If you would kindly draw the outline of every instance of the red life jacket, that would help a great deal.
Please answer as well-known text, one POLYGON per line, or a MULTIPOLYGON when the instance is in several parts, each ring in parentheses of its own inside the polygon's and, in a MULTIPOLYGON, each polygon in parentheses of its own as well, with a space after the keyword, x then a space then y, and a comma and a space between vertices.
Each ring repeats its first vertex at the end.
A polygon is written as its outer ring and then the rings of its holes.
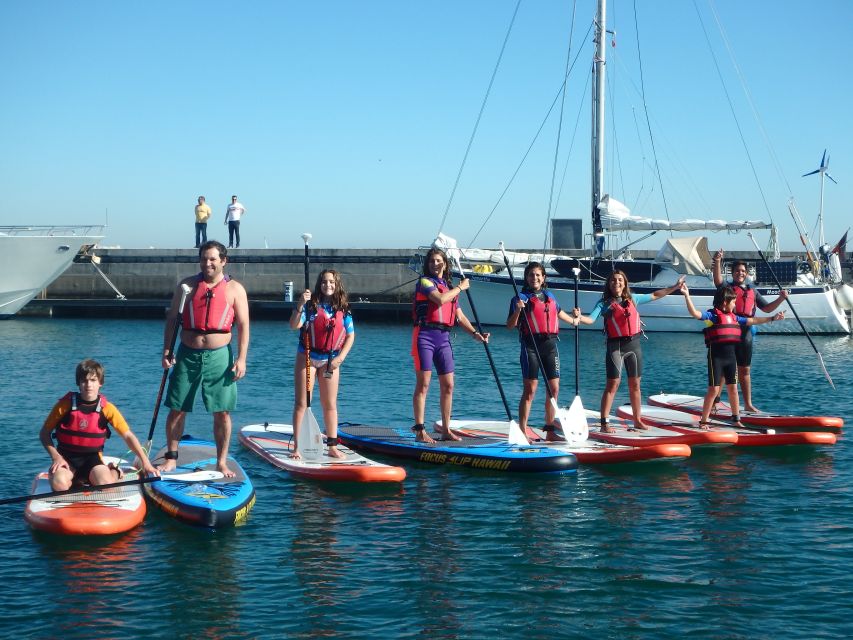
POLYGON ((542 291, 538 293, 529 292, 525 312, 528 320, 520 319, 518 325, 520 331, 523 336, 529 336, 528 321, 533 335, 554 335, 559 333, 559 313, 557 301, 550 292, 542 291))
POLYGON ((230 333, 234 318, 234 307, 228 303, 226 293, 227 283, 230 279, 227 275, 218 283, 212 287, 208 287, 199 273, 198 282, 191 298, 185 305, 182 325, 184 329, 196 331, 202 333, 230 333))
POLYGON ((708 310, 714 314, 713 324, 704 329, 705 339, 706 344, 738 343, 741 339, 741 325, 737 322, 737 317, 735 313, 725 313, 715 308, 708 310))
POLYGON ((754 288, 736 285, 731 285, 737 296, 735 303, 734 312, 738 315, 746 317, 752 317, 755 315, 756 307, 755 292, 754 288))
POLYGON ((345 314, 339 310, 335 311, 330 315, 323 306, 317 306, 313 317, 309 317, 304 328, 309 331, 310 343, 310 350, 315 353, 324 354, 329 354, 340 351, 346 338, 346 330, 344 324, 345 314))
POLYGON ((632 300, 614 300, 604 312, 604 329, 608 338, 614 338, 631 337, 641 333, 640 317, 637 309, 632 300))
POLYGON ((54 432, 59 447, 73 453, 95 453, 103 450, 106 439, 110 437, 110 432, 107 421, 102 412, 102 408, 107 402, 106 398, 100 395, 93 411, 84 412, 78 408, 79 394, 75 392, 70 392, 62 398, 71 402, 71 411, 63 417, 54 432))
MULTIPOLYGON (((441 305, 435 304, 426 293, 421 291, 420 282, 416 288, 413 302, 412 315, 415 326, 449 329, 456 323, 456 312, 458 305, 458 296, 452 300, 441 305)), ((451 289, 444 280, 427 276, 421 276, 432 282, 441 295, 451 289)))

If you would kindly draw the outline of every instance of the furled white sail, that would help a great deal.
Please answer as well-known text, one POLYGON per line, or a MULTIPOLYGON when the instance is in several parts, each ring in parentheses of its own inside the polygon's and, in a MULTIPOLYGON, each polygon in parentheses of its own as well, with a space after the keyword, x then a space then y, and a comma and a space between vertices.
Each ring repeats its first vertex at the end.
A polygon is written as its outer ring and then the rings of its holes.
POLYGON ((735 221, 715 220, 687 219, 676 221, 649 218, 631 215, 627 206, 606 194, 598 206, 603 229, 611 231, 655 231, 660 230, 683 231, 710 231, 766 229, 772 228, 772 224, 757 220, 735 221))

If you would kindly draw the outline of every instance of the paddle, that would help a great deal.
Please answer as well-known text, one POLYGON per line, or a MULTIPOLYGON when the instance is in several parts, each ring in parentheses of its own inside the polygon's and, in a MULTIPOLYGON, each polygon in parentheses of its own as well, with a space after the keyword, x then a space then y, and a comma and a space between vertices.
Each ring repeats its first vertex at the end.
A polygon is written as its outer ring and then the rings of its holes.
MULTIPOLYGON (((819 360, 820 365, 827 380, 835 391, 835 386, 827 370, 821 354, 817 348, 810 335, 800 318, 789 296, 786 300, 790 308, 801 327, 811 346, 817 355, 819 360)), ((767 266, 777 286, 781 291, 783 287, 768 261, 761 250, 753 237, 752 233, 748 232, 747 234, 758 252, 760 257, 767 266)))
MULTIPOLYGON (((570 406, 566 417, 568 424, 562 423, 564 438, 570 443, 579 443, 588 439, 589 433, 586 415, 579 393, 579 322, 575 327, 575 397, 570 406)), ((579 289, 578 282, 580 271, 579 267, 574 267, 572 271, 574 278, 574 306, 578 309, 579 289)))
MULTIPOLYGON (((307 406, 299 425, 295 425, 297 440, 297 451, 303 460, 310 462, 316 462, 322 458, 323 450, 322 433, 311 408, 310 343, 310 336, 307 327, 302 327, 305 363, 306 402, 307 406)), ((313 236, 309 233, 303 233, 302 237, 304 242, 304 267, 305 289, 310 289, 309 274, 309 246, 308 242, 313 236)))
POLYGON ((218 471, 210 470, 171 474, 163 474, 159 476, 149 476, 99 485, 86 485, 65 490, 61 490, 0 499, 0 505, 24 502, 34 499, 40 499, 84 492, 100 491, 109 489, 155 482, 162 480, 189 482, 199 482, 220 479, 225 475, 218 471))
MULTIPOLYGON (((529 442, 514 419, 504 392, 488 343, 484 341, 483 345, 503 404, 509 421, 508 440, 509 445, 529 445, 529 442)), ((460 275, 463 280, 467 278, 459 259, 460 252, 453 239, 443 234, 440 234, 433 246, 445 250, 456 263, 460 275)), ((471 309, 477 331, 483 333, 482 328, 470 289, 465 290, 468 302, 471 309)), ((444 425, 446 429, 450 430, 450 425, 444 425)))
MULTIPOLYGON (((545 392, 555 412, 555 420, 563 431, 567 441, 569 440, 568 435, 576 430, 572 426, 573 417, 566 411, 560 408, 551 391, 548 381, 545 377, 543 368, 543 379, 545 383, 545 392)), ((503 242, 499 242, 500 251, 514 290, 516 297, 520 300, 521 296, 505 250, 503 242)), ((530 336, 541 369, 542 359, 536 341, 532 338, 533 334, 532 327, 526 309, 524 309, 522 315, 530 336)), ((586 425, 586 419, 583 415, 584 425, 586 425)), ((574 443, 574 436, 572 440, 574 443)))
MULTIPOLYGON (((181 296, 172 334, 170 340, 168 352, 166 358, 171 362, 174 357, 174 351, 182 320, 182 316, 187 296, 191 293, 192 288, 185 284, 181 284, 181 296)), ((163 372, 156 401, 148 436, 147 443, 144 449, 147 455, 150 452, 164 390, 170 369, 166 368, 163 372)))

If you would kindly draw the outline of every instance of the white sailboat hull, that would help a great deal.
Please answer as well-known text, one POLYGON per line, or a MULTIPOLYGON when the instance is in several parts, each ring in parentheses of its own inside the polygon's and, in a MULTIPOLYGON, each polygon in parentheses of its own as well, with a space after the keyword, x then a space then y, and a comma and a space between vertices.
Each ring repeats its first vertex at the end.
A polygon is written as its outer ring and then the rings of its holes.
POLYGON ((0 318, 9 318, 16 313, 68 268, 82 246, 96 244, 103 236, 101 226, 84 226, 80 227, 0 227, 0 273, 4 274, 0 288, 0 318))
MULTIPOLYGON (((789 299, 807 330, 813 334, 850 334, 850 323, 844 312, 837 306, 833 287, 826 285, 796 286, 789 289, 789 299)), ((514 294, 510 279, 505 271, 497 274, 468 274, 471 280, 470 291, 481 322, 487 325, 505 325, 509 310, 510 301, 514 294)), ((704 325, 688 315, 683 296, 676 293, 644 305, 640 309, 645 332, 700 332, 704 325)), ((688 276, 687 281, 696 309, 703 310, 711 308, 715 289, 710 278, 703 276, 688 276)), ((548 287, 563 308, 570 311, 574 306, 574 281, 566 278, 548 276, 548 287)), ((602 282, 580 282, 578 296, 579 306, 583 314, 589 314, 603 293, 602 282)), ((783 304, 779 310, 786 310, 786 320, 756 326, 759 332, 778 334, 803 332, 787 305, 783 304)), ((665 270, 651 283, 631 284, 631 293, 648 293, 674 284, 680 275, 670 270, 665 270)), ((761 293, 772 300, 778 293, 777 288, 758 287, 761 293)), ((474 320, 466 296, 460 296, 464 313, 474 320)), ((582 330, 602 331, 601 321, 591 325, 581 325, 582 330)), ((519 272, 515 282, 521 287, 522 280, 519 272)), ((759 316, 770 315, 758 312, 759 316)))

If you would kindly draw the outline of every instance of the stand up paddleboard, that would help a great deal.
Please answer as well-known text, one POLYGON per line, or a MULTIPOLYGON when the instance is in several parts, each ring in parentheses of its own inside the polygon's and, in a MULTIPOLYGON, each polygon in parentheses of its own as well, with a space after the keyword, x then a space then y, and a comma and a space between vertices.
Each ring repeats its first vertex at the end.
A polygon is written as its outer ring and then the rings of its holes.
MULTIPOLYGON (((545 432, 529 427, 525 436, 536 446, 546 446, 553 450, 563 451, 573 454, 581 465, 592 465, 662 461, 672 462, 688 458, 691 454, 690 446, 683 444, 667 443, 641 447, 619 445, 587 439, 579 443, 569 443, 565 441, 547 441, 545 432)), ((506 437, 508 432, 508 422, 478 420, 450 420, 451 430, 474 437, 506 437)))
POLYGON ((600 431, 600 417, 598 412, 587 410, 590 439, 617 444, 642 447, 668 443, 673 444, 685 444, 693 448, 721 447, 730 446, 736 443, 738 438, 737 434, 733 432, 713 431, 705 431, 685 433, 679 433, 649 425, 649 429, 640 429, 635 427, 633 420, 610 415, 608 424, 616 431, 612 433, 605 433, 600 431))
MULTIPOLYGON (((255 492, 252 484, 245 472, 233 457, 228 457, 228 467, 237 474, 234 478, 226 478, 216 471, 216 443, 185 436, 180 440, 178 465, 175 470, 169 472, 169 477, 145 486, 145 493, 166 513, 188 524, 211 528, 219 528, 233 526, 244 520, 255 503, 255 492), (201 471, 211 471, 215 477, 207 480, 183 481, 177 478, 183 473, 195 473, 201 471)), ((164 446, 151 461, 155 464, 162 463, 166 450, 164 446)))
MULTIPOLYGON (((756 430, 759 428, 741 429, 714 422, 710 426, 710 431, 733 431, 739 436, 735 446, 741 447, 762 446, 807 446, 832 445, 836 443, 837 437, 833 433, 817 431, 795 432, 787 432, 777 433, 774 429, 756 430)), ((648 423, 669 430, 681 433, 694 433, 702 430, 699 424, 700 416, 671 409, 643 404, 641 411, 644 419, 648 423)), ((617 415, 624 416, 631 416, 630 405, 623 405, 617 409, 617 415)))
MULTIPOLYGON (((48 498, 34 498, 27 503, 24 518, 35 529, 61 535, 105 535, 121 533, 129 530, 141 523, 147 511, 141 485, 130 485, 110 489, 86 491, 48 498)), ((47 470, 36 475, 31 493, 35 494, 52 492, 48 474, 47 470)), ((125 474, 122 480, 132 480, 137 477, 137 471, 125 461, 118 458, 104 456, 104 462, 118 465, 125 474)))
POLYGON ((296 476, 318 481, 345 482, 402 482, 407 474, 402 467, 387 465, 373 461, 346 447, 339 445, 338 450, 344 454, 345 458, 332 458, 324 454, 321 460, 317 461, 298 460, 291 458, 294 451, 292 425, 265 423, 245 426, 240 429, 239 440, 243 445, 271 464, 287 471, 296 476))
POLYGON ((577 471, 577 458, 570 453, 537 444, 529 446, 510 445, 505 438, 464 436, 461 441, 437 441, 433 444, 418 442, 410 428, 341 423, 338 430, 340 439, 352 448, 434 464, 444 464, 502 472, 541 473, 569 473, 577 471))
MULTIPOLYGON (((843 426, 843 419, 839 417, 823 416, 804 416, 777 414, 765 412, 749 412, 741 411, 740 418, 743 425, 774 429, 778 432, 785 431, 803 432, 808 431, 823 431, 833 433, 840 433, 843 426)), ((649 403, 655 406, 673 409, 701 416, 703 403, 703 398, 699 396, 661 393, 649 397, 649 403)), ((730 421, 732 417, 731 407, 728 403, 720 401, 715 404, 712 410, 711 417, 720 420, 730 421)))

